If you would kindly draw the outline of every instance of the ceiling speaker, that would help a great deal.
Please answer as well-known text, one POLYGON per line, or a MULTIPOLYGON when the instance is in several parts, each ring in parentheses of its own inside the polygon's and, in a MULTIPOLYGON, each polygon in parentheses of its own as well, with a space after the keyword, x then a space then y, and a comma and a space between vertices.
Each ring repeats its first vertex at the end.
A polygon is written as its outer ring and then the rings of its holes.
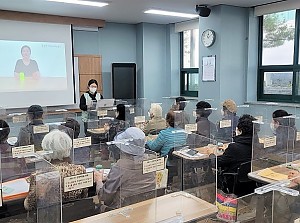
POLYGON ((206 6, 200 5, 196 5, 196 12, 200 15, 198 16, 204 17, 208 17, 210 15, 211 11, 211 9, 206 6))

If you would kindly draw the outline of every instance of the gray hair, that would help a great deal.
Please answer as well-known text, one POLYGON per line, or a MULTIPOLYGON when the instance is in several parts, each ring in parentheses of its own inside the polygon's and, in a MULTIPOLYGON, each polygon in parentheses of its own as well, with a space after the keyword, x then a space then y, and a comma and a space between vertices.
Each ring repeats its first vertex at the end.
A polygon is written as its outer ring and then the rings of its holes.
POLYGON ((56 129, 54 129, 46 135, 42 141, 42 147, 44 151, 48 151, 53 153, 45 155, 45 158, 50 161, 55 159, 62 160, 70 156, 70 152, 72 147, 72 141, 70 137, 66 133, 56 129))

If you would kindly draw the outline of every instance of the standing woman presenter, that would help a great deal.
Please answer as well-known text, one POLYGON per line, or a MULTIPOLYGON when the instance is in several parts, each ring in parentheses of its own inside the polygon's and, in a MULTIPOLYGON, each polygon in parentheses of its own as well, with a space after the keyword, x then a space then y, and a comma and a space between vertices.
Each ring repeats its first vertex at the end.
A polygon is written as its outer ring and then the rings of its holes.
POLYGON ((92 109, 96 109, 96 102, 101 99, 103 99, 103 96, 99 93, 97 92, 98 84, 97 80, 93 79, 90 79, 88 83, 88 91, 83 94, 80 99, 80 108, 82 111, 82 120, 84 124, 84 129, 85 135, 87 135, 87 131, 88 125, 87 123, 89 118, 89 113, 88 111, 92 109))

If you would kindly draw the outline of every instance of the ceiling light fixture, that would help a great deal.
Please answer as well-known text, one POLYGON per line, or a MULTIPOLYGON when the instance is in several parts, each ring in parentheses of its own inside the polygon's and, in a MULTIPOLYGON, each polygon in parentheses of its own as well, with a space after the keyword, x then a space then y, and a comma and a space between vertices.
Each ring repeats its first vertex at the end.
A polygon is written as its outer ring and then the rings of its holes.
POLYGON ((100 2, 89 1, 77 0, 48 0, 46 1, 57 2, 63 3, 74 4, 89 6, 102 7, 109 5, 108 3, 100 2))
POLYGON ((157 10, 151 9, 146 11, 143 13, 152 14, 160 15, 169 16, 179 17, 190 18, 195 18, 199 16, 200 15, 194 14, 189 14, 185 13, 173 12, 169 11, 157 10))

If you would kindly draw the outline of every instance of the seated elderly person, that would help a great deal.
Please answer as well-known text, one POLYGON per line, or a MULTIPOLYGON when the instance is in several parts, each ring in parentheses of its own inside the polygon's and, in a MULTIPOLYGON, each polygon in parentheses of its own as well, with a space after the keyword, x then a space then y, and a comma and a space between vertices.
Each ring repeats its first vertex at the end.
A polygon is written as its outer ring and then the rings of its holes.
POLYGON ((116 209, 134 202, 127 200, 134 195, 138 196, 148 192, 152 193, 156 186, 155 177, 155 172, 143 174, 142 162, 145 156, 145 134, 138 127, 130 127, 123 132, 117 135, 114 142, 120 150, 121 154, 120 158, 117 162, 111 169, 104 184, 103 183, 103 173, 98 171, 94 171, 97 187, 97 191, 99 198, 108 209, 116 209))
POLYGON ((154 140, 148 141, 146 145, 149 149, 159 153, 162 157, 166 157, 167 155, 171 155, 168 160, 167 163, 167 167, 169 171, 168 178, 168 183, 171 184, 172 182, 173 177, 177 175, 177 160, 173 159, 172 154, 171 156, 172 151, 175 147, 179 147, 185 145, 186 143, 187 135, 181 128, 177 127, 175 127, 175 115, 173 111, 169 111, 166 116, 167 128, 164 130, 160 131, 157 138, 154 140))
POLYGON ((12 158, 12 154, 11 147, 7 141, 10 132, 10 128, 8 124, 4 120, 0 120, 0 140, 1 162, 2 182, 15 179, 19 177, 22 175, 26 174, 26 166, 25 159, 23 158, 12 158))
MULTIPOLYGON (((229 144, 223 155, 217 157, 217 167, 221 169, 222 172, 231 173, 236 173, 239 166, 244 162, 251 161, 252 155, 252 151, 253 129, 253 121, 256 119, 250 115, 243 115, 238 121, 236 132, 236 136, 233 139, 234 142, 229 144)), ((232 193, 233 187, 233 178, 231 177, 222 178, 221 175, 218 179, 218 188, 223 189, 224 191, 224 187, 229 190, 224 192, 232 193)), ((213 154, 215 149, 212 148, 208 148, 208 153, 213 154)))
POLYGON ((239 117, 237 115, 237 107, 236 103, 232 100, 230 99, 228 99, 224 101, 222 105, 222 120, 219 122, 217 124, 217 128, 218 132, 216 137, 219 141, 220 140, 227 142, 231 142, 233 137, 235 136, 235 132, 239 117), (231 122, 231 123, 230 127, 224 127, 221 125, 221 121, 225 121, 226 120, 227 120, 231 122))
POLYGON ((190 122, 190 118, 188 114, 185 110, 184 110, 187 104, 187 102, 185 98, 183 97, 178 97, 175 99, 175 103, 172 109, 173 110, 175 111, 174 116, 175 114, 175 126, 184 129, 186 124, 189 124, 190 122))
POLYGON ((155 134, 159 131, 166 128, 166 121, 163 117, 162 119, 162 108, 159 104, 153 103, 152 102, 151 107, 149 112, 150 114, 150 120, 145 123, 144 130, 145 134, 147 135, 152 132, 155 134))
MULTIPOLYGON (((86 172, 85 168, 83 166, 79 165, 70 164, 70 151, 72 147, 72 141, 70 137, 66 133, 59 130, 53 130, 45 136, 42 142, 42 147, 44 151, 49 152, 49 154, 45 155, 45 159, 47 159, 53 165, 55 169, 59 171, 61 179, 62 202, 66 202, 78 199, 87 197, 88 189, 80 189, 67 192, 63 192, 64 178, 67 177, 82 174, 86 172)), ((37 173, 35 173, 30 176, 30 183, 29 192, 24 202, 25 210, 32 210, 36 209, 37 203, 37 192, 39 189, 37 188, 36 179, 37 173)), ((53 196, 57 196, 54 193, 53 196)), ((49 198, 43 198, 46 200, 49 198)), ((50 184, 51 187, 51 181, 50 184)))
POLYGON ((24 146, 32 144, 34 144, 36 152, 42 150, 41 145, 42 140, 45 135, 45 133, 40 133, 34 134, 34 129, 33 131, 34 126, 43 125, 44 125, 43 120, 43 108, 39 105, 33 105, 28 108, 27 114, 29 119, 29 124, 26 126, 21 128, 18 136, 18 140, 15 145, 18 146, 24 146))

